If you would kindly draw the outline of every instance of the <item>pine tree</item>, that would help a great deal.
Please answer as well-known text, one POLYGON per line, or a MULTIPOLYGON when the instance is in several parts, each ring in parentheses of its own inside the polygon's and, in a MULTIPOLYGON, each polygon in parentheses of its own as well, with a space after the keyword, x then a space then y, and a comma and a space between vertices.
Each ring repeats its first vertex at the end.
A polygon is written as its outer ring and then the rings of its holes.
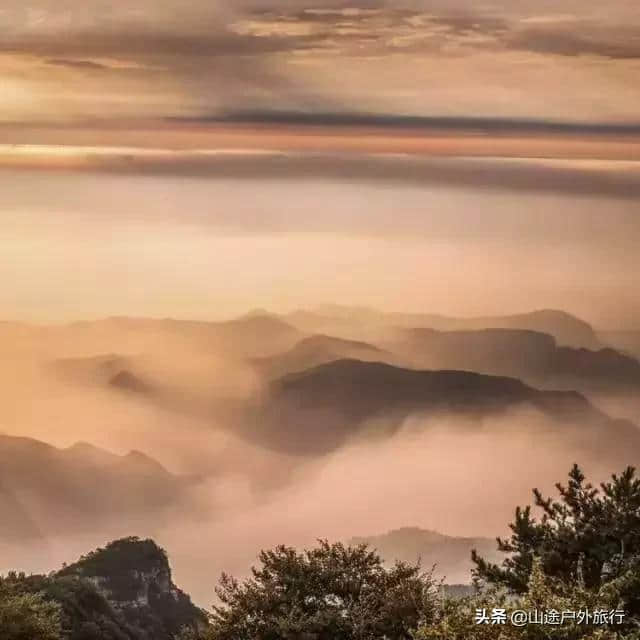
MULTIPOLYGON (((502 564, 498 565, 487 562, 474 551, 472 555, 475 565, 474 574, 477 582, 504 587, 517 595, 527 592, 534 559, 538 556, 545 574, 568 583, 582 582, 587 590, 597 591, 606 583, 623 575, 640 558, 640 480, 631 466, 620 475, 613 475, 610 481, 602 484, 597 488, 588 483, 579 467, 575 464, 570 472, 568 485, 556 484, 560 499, 545 498, 538 489, 533 490, 535 505, 542 513, 540 520, 533 517, 531 507, 517 508, 514 521, 510 526, 513 535, 508 539, 498 539, 498 549, 508 555, 502 564)), ((639 609, 628 613, 640 613, 639 609)))

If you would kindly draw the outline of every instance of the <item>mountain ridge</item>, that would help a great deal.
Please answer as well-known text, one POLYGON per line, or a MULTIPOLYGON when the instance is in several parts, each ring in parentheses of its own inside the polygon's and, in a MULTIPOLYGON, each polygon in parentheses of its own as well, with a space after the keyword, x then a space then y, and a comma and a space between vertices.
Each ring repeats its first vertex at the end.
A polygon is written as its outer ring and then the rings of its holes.
MULTIPOLYGON (((18 501, 38 530, 52 536, 68 532, 76 533, 113 525, 126 516, 140 518, 157 518, 180 500, 187 489, 197 478, 174 475, 155 460, 143 454, 134 452, 121 456, 85 443, 79 443, 66 448, 59 448, 35 439, 15 436, 0 435, 0 486, 18 501)), ((10 520, 12 512, 8 510, 6 520, 10 520)))
POLYGON ((459 317, 425 313, 384 312, 364 307, 349 307, 338 305, 323 305, 310 310, 299 310, 283 316, 285 320, 306 331, 334 333, 331 328, 337 329, 338 333, 350 329, 357 331, 368 325, 395 328, 430 328, 444 331, 498 328, 526 329, 552 335, 560 345, 568 346, 594 348, 602 346, 591 324, 563 310, 551 309, 542 309, 524 313, 505 315, 469 317, 459 317))
POLYGON ((347 542, 354 545, 365 544, 374 549, 389 563, 400 561, 410 563, 420 562, 425 569, 435 567, 435 574, 450 583, 469 584, 472 566, 471 551, 475 549, 495 563, 502 558, 496 550, 496 541, 492 538, 450 536, 433 530, 412 526, 406 526, 390 530, 385 533, 375 535, 351 537, 347 542))
POLYGON ((412 328, 398 330, 388 344, 388 348, 416 368, 440 369, 451 368, 520 378, 534 385, 555 388, 571 388, 575 386, 581 390, 614 389, 619 390, 640 388, 640 361, 608 347, 596 350, 579 347, 559 346, 552 335, 526 329, 500 329, 496 328, 449 331, 431 329, 412 328))
POLYGON ((448 413, 474 419, 485 416, 501 416, 508 410, 530 407, 560 424, 579 425, 584 436, 591 442, 613 429, 620 439, 640 452, 640 431, 630 422, 611 418, 596 407, 579 392, 539 390, 513 378, 487 375, 466 371, 436 371, 407 369, 380 362, 367 362, 345 359, 323 364, 304 371, 286 375, 269 383, 266 410, 257 416, 256 428, 266 429, 262 439, 274 438, 283 446, 296 446, 305 451, 329 451, 342 444, 345 439, 359 433, 367 421, 378 417, 387 418, 389 433, 395 433, 406 417, 413 413, 436 415, 448 413))

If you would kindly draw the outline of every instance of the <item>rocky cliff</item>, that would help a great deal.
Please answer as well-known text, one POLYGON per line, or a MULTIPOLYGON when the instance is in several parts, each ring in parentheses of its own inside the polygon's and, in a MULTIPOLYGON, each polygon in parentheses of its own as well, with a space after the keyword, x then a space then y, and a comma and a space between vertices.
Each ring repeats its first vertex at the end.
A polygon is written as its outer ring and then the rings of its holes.
POLYGON ((143 540, 132 537, 112 542, 104 548, 92 552, 57 573, 57 578, 90 583, 106 601, 118 618, 125 621, 137 640, 171 640, 185 627, 197 628, 206 625, 205 614, 193 604, 188 596, 173 583, 171 571, 166 553, 151 540, 143 540))

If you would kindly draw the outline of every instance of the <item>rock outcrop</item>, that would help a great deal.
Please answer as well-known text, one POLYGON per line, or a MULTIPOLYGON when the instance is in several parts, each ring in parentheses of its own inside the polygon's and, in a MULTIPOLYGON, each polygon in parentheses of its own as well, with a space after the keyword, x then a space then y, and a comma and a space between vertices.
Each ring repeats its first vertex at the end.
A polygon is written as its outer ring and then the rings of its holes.
POLYGON ((144 640, 171 640, 185 627, 197 628, 206 625, 206 615, 192 603, 190 598, 173 583, 170 566, 166 553, 152 541, 131 537, 112 542, 104 548, 94 551, 83 557, 77 562, 64 568, 55 575, 62 579, 75 579, 85 583, 90 583, 105 600, 118 617, 125 621, 135 632, 135 637, 144 640))

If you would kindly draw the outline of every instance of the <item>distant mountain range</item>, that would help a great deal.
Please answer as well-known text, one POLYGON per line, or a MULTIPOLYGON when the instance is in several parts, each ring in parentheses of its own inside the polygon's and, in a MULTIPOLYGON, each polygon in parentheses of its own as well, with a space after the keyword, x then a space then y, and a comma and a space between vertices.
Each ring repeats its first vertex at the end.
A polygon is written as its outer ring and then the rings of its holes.
POLYGON ((582 391, 640 392, 640 361, 611 348, 591 349, 558 346, 553 336, 535 331, 519 329, 490 329, 443 331, 421 328, 390 330, 384 339, 375 344, 323 335, 314 335, 303 339, 287 351, 269 357, 253 359, 252 363, 259 373, 271 378, 297 372, 340 359, 356 359, 364 361, 377 361, 410 368, 439 370, 452 369, 519 378, 535 386, 550 389, 574 389, 582 391))
POLYGON ((34 333, 60 351, 91 352, 52 360, 55 373, 71 384, 91 384, 152 403, 163 409, 184 412, 201 419, 232 427, 244 437, 283 451, 316 454, 333 450, 361 431, 366 422, 381 416, 391 433, 412 412, 430 415, 446 412, 473 418, 501 414, 512 408, 534 408, 558 425, 580 425, 587 447, 595 447, 595 440, 615 432, 618 446, 629 445, 628 451, 634 451, 638 432, 630 423, 612 420, 579 393, 610 391, 636 394, 640 388, 640 361, 609 347, 602 347, 591 325, 562 311, 546 310, 511 316, 464 319, 435 315, 388 313, 359 308, 328 306, 279 316, 258 310, 227 322, 202 322, 162 319, 113 318, 58 327, 26 327, 20 335, 34 333), (257 373, 264 387, 234 399, 215 394, 237 364, 257 373), (185 350, 201 359, 220 358, 222 364, 213 374, 205 370, 194 391, 190 377, 172 371, 185 350), (162 364, 150 372, 137 364, 148 354, 162 353, 162 364), (97 346, 108 348, 105 356, 95 355, 97 346), (311 333, 318 330, 334 329, 336 333, 311 333))
POLYGON ((602 347, 593 328, 586 322, 568 313, 557 310, 541 310, 523 314, 485 317, 462 318, 450 317, 434 314, 414 314, 390 312, 382 312, 366 308, 325 305, 312 310, 297 311, 282 317, 289 323, 304 331, 311 333, 324 333, 343 337, 370 336, 373 329, 392 328, 428 328, 440 331, 453 331, 487 329, 521 329, 543 333, 553 336, 559 345, 596 349, 602 347))
POLYGON ((426 371, 408 369, 377 362, 365 362, 357 360, 339 360, 280 378, 272 382, 260 412, 254 418, 254 432, 266 443, 298 452, 317 453, 333 450, 361 431, 368 420, 381 417, 387 431, 393 433, 407 416, 416 413, 426 416, 455 415, 472 420, 484 417, 503 415, 509 409, 527 408, 536 410, 559 427, 570 425, 580 429, 583 445, 604 450, 609 446, 640 452, 640 431, 629 422, 612 419, 594 407, 584 396, 572 391, 540 391, 514 378, 491 376, 465 371, 426 371), (610 446, 604 442, 614 439, 610 446))
MULTIPOLYGON (((429 417, 445 413, 471 420, 502 415, 512 409, 534 409, 553 423, 560 434, 567 425, 580 432, 579 446, 606 456, 618 451, 632 457, 640 451, 638 431, 632 423, 612 419, 589 402, 581 392, 608 390, 636 393, 640 390, 640 361, 609 347, 602 347, 591 325, 562 311, 546 310, 511 316, 464 319, 428 314, 385 313, 361 308, 326 306, 279 316, 258 310, 224 323, 165 319, 117 318, 46 327, 0 323, 0 335, 11 348, 30 348, 32 353, 50 356, 45 370, 67 385, 90 385, 156 405, 159 409, 183 412, 233 431, 254 442, 290 454, 318 455, 335 450, 354 436, 362 435, 376 419, 385 436, 395 433, 406 417, 415 413, 429 417), (217 394, 236 365, 258 375, 259 384, 235 398, 217 394), (178 368, 185 352, 204 364, 217 359, 221 365, 210 371, 206 366, 193 377, 178 368), (161 355, 148 370, 144 357, 161 355)), ((0 437, 0 502, 14 505, 20 531, 35 534, 53 513, 84 514, 95 509, 98 521, 102 515, 160 509, 179 498, 183 482, 140 454, 122 457, 87 451, 60 450, 24 439, 19 447, 0 437), (40 487, 28 469, 48 468, 52 481, 40 487), (100 510, 94 497, 104 495, 100 510), (14 462, 22 457, 25 462, 19 469, 14 462)))
MULTIPOLYGON (((628 445, 627 451, 638 451, 638 431, 631 423, 611 419, 573 389, 609 389, 637 391, 640 387, 640 362, 609 348, 594 351, 583 348, 557 347, 554 337, 529 330, 499 329, 443 332, 429 329, 398 329, 383 346, 322 335, 305 337, 278 354, 250 359, 251 365, 268 379, 266 392, 256 401, 245 401, 216 408, 248 438, 287 452, 321 453, 333 450, 361 431, 365 422, 382 417, 391 433, 409 414, 437 415, 444 412, 472 419, 501 414, 513 408, 533 408, 558 425, 580 426, 585 446, 595 448, 597 438, 609 440, 615 434, 615 446, 628 445)), ((146 379, 135 371, 135 362, 127 357, 110 355, 85 359, 64 359, 53 364, 68 380, 96 383, 115 391, 131 393, 171 410, 198 411, 203 418, 216 412, 205 395, 199 405, 172 388, 146 379)), ((614 443, 603 445, 607 451, 614 443)))
POLYGON ((90 530, 94 531, 125 518, 141 521, 151 517, 159 517, 162 512, 180 501, 190 481, 172 474, 155 461, 142 453, 134 451, 124 456, 115 455, 85 443, 79 443, 67 449, 59 449, 37 440, 0 435, 0 542, 18 542, 31 538, 90 530))
POLYGON ((110 384, 115 377, 133 367, 134 363, 132 358, 113 353, 109 354, 84 357, 64 358, 57 359, 49 364, 52 371, 68 381, 83 384, 110 384))
POLYGON ((631 330, 625 331, 616 331, 600 332, 598 335, 603 341, 615 348, 636 358, 640 358, 640 330, 635 331, 631 330))
POLYGON ((235 319, 219 322, 127 317, 116 317, 58 325, 33 325, 13 323, 0 323, 0 340, 6 339, 10 345, 25 348, 37 348, 39 352, 55 354, 52 358, 83 358, 106 354, 142 354, 158 352, 195 352, 203 354, 230 354, 234 357, 258 357, 272 355, 291 347, 304 336, 302 332, 275 315, 263 313, 252 313, 235 319))
POLYGON ((280 316, 259 310, 226 322, 206 322, 182 320, 117 317, 57 326, 0 324, 0 337, 5 336, 11 344, 30 345, 40 353, 51 353, 59 374, 80 381, 105 382, 124 371, 139 379, 116 381, 116 386, 141 388, 144 379, 133 365, 136 358, 162 353, 168 364, 182 354, 228 358, 237 362, 248 361, 260 373, 272 378, 340 359, 376 360, 400 366, 423 369, 458 369, 520 378, 536 386, 581 390, 637 388, 640 383, 640 362, 632 355, 640 352, 640 344, 634 332, 597 334, 589 324, 563 311, 543 310, 518 315, 472 318, 455 318, 432 314, 413 314, 382 312, 364 308, 326 305, 312 310, 301 310, 280 316), (607 347, 600 342, 607 339, 623 351, 607 347))
POLYGON ((260 372, 270 377, 278 377, 290 373, 300 371, 336 360, 349 358, 367 361, 388 361, 394 359, 394 355, 374 345, 365 342, 343 339, 325 335, 314 335, 303 339, 297 343, 289 350, 269 357, 253 359, 252 363, 260 372))
POLYGON ((379 535, 350 538, 349 545, 365 544, 375 549, 386 562, 401 561, 411 563, 419 561, 426 571, 435 566, 435 575, 449 584, 468 584, 471 579, 471 552, 474 548, 484 558, 494 562, 502 561, 502 556, 497 550, 496 539, 482 538, 452 537, 429 530, 413 527, 404 527, 379 535))
POLYGON ((521 329, 500 329, 466 330, 442 332, 431 329, 407 329, 398 331, 396 339, 387 346, 406 363, 419 368, 442 369, 458 369, 520 378, 537 386, 586 390, 631 390, 640 391, 640 362, 609 347, 597 350, 558 346, 552 335, 521 329))
POLYGON ((0 322, 0 338, 7 338, 13 346, 39 346, 45 353, 53 351, 61 358, 84 357, 110 353, 139 354, 159 349, 197 349, 204 353, 220 351, 242 357, 254 358, 275 355, 291 348, 303 338, 318 334, 356 341, 372 342, 371 336, 381 337, 386 330, 423 328, 441 331, 470 331, 482 329, 518 329, 547 334, 555 338, 557 345, 597 349, 603 346, 591 325, 572 315, 559 310, 542 310, 516 315, 469 318, 458 318, 439 315, 383 312, 365 308, 326 305, 310 310, 300 310, 282 315, 256 310, 232 320, 221 322, 125 317, 117 317, 50 326, 0 322))

